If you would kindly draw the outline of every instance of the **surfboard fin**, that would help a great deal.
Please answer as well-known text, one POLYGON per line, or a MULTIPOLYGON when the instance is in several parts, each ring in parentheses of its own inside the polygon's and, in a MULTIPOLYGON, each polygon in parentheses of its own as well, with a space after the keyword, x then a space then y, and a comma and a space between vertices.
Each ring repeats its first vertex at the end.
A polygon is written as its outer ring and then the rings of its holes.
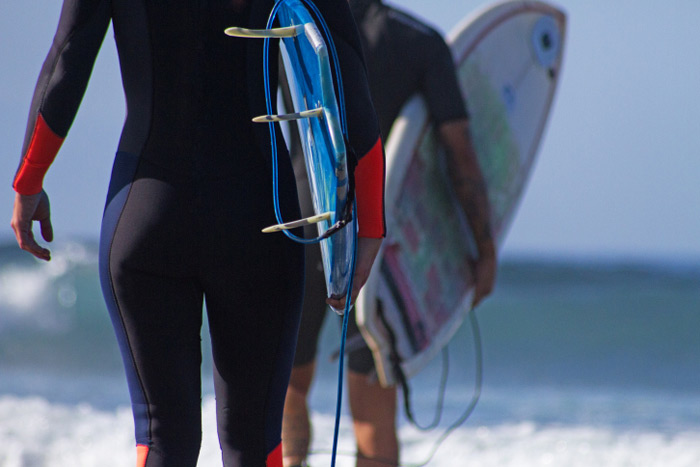
POLYGON ((330 219, 332 215, 331 211, 321 214, 282 224, 278 224, 264 228, 262 231, 264 233, 270 233, 282 231, 313 224, 330 219))
POLYGON ((295 26, 267 29, 251 29, 239 27, 230 27, 225 29, 224 33, 229 36, 235 37, 254 38, 288 38, 295 37, 303 33, 304 27, 303 25, 293 25, 295 26))
POLYGON ((258 116, 253 118, 252 121, 257 123, 276 122, 295 120, 306 118, 317 118, 322 117, 323 113, 323 107, 318 107, 320 108, 311 109, 289 114, 269 115, 258 116))

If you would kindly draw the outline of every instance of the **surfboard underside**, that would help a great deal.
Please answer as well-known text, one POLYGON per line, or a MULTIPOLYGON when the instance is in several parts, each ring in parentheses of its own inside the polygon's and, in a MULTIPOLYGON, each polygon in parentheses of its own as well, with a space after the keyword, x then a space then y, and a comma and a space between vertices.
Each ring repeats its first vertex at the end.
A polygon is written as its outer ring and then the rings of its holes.
MULTIPOLYGON (((469 311, 472 292, 471 266, 477 257, 473 235, 451 188, 445 168, 445 150, 430 123, 425 104, 420 97, 414 97, 404 108, 391 131, 386 147, 387 161, 387 235, 381 255, 358 301, 357 322, 372 350, 380 382, 386 386, 396 384, 390 361, 393 340, 402 360, 401 367, 407 378, 419 372, 452 337, 469 311)), ((502 244, 530 174, 549 113, 560 73, 565 27, 564 13, 542 2, 508 1, 488 8, 468 18, 447 39, 455 57, 460 86, 467 101, 472 138, 488 189, 493 229, 498 247, 502 244)))

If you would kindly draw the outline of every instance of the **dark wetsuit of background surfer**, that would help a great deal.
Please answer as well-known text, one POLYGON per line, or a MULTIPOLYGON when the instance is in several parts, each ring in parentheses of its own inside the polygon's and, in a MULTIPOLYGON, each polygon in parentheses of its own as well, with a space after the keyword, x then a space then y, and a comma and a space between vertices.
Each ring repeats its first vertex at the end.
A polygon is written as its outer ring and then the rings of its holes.
MULTIPOLYGON (((422 95, 426 101, 432 121, 438 126, 445 122, 466 118, 465 107, 458 83, 451 53, 440 33, 413 18, 408 14, 384 4, 379 0, 350 0, 351 9, 359 28, 369 76, 371 94, 379 120, 382 135, 384 142, 401 109, 408 99, 417 94, 422 95)), ((316 353, 318 338, 326 313, 324 303, 325 289, 320 256, 318 248, 307 248, 305 297, 300 330, 294 365, 299 366, 313 362, 316 353)), ((351 320, 348 331, 349 340, 353 349, 348 356, 348 367, 359 374, 367 374, 375 368, 371 352, 362 339, 352 338, 360 335, 355 321, 351 320)), ((303 215, 312 215, 312 210, 308 188, 302 171, 303 163, 295 159, 295 169, 303 215)))
MULTIPOLYGON (((263 29, 273 1, 220 0, 216 1, 65 0, 55 40, 43 67, 33 99, 23 154, 14 185, 18 193, 30 195, 42 190, 42 180, 74 118, 110 20, 114 27, 127 103, 127 116, 114 164, 101 232, 100 273, 103 289, 124 359, 133 406, 139 466, 195 466, 201 442, 200 333, 204 298, 212 337, 219 437, 225 466, 281 466, 280 432, 283 402, 294 350, 302 295, 303 248, 282 235, 263 235, 260 229, 274 223, 270 169, 270 145, 267 125, 251 124, 251 117, 265 114, 262 66, 262 41, 227 37, 222 30, 231 25, 263 29)), ((371 163, 381 171, 383 159, 377 123, 371 107, 357 33, 345 0, 316 0, 334 34, 347 87, 350 141, 362 160, 357 171, 371 163)), ((280 157, 280 199, 285 220, 299 217, 292 170, 287 158, 280 157)), ((383 234, 384 225, 366 221, 365 228, 383 234)), ((362 198, 362 180, 358 180, 358 198, 362 198)))

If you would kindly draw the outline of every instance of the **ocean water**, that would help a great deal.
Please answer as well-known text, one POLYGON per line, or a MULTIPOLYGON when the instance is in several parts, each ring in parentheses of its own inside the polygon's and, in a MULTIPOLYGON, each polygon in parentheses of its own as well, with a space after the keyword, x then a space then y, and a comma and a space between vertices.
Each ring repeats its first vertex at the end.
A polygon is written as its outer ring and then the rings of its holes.
MULTIPOLYGON (((470 418, 443 441, 431 457, 445 428, 463 412, 473 396, 476 367, 472 329, 467 321, 449 346, 448 384, 439 428, 425 433, 411 426, 402 413, 399 419, 403 466, 417 465, 429 459, 429 466, 700 466, 700 264, 675 262, 509 259, 502 262, 495 292, 477 312, 482 340, 484 377, 481 398, 470 418)), ((127 466, 134 465, 133 429, 127 391, 117 347, 99 289, 95 243, 82 241, 54 244, 51 263, 40 263, 10 244, 0 245, 0 467, 127 466)), ((329 359, 338 346, 338 329, 331 318, 324 329, 317 379, 312 391, 314 435, 312 466, 330 465, 337 364, 329 359)), ((433 419, 442 367, 439 359, 411 381, 411 402, 418 419, 426 424, 433 419)), ((210 381, 211 365, 207 357, 203 366, 203 406, 204 436, 199 465, 220 466, 214 419, 214 400, 210 381)), ((354 466, 350 417, 345 407, 341 427, 339 466, 354 466)))

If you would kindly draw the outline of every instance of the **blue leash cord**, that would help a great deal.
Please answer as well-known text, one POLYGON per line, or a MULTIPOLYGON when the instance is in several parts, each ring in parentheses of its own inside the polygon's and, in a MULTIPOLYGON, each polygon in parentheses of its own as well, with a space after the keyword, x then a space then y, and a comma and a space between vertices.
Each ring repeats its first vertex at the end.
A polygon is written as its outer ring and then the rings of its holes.
MULTIPOLYGON (((338 103, 340 116, 341 128, 343 135, 347 139, 347 120, 345 106, 345 99, 342 78, 336 49, 329 29, 318 8, 308 0, 299 0, 313 11, 322 27, 331 53, 335 76, 338 86, 338 103)), ((271 143, 273 182, 273 200, 275 215, 278 223, 283 224, 279 203, 278 166, 277 141, 275 129, 273 121, 268 123, 271 143)), ((267 115, 273 114, 269 71, 269 38, 265 38, 263 46, 263 67, 266 107, 267 115)), ((309 239, 297 236, 288 230, 283 230, 284 234, 289 238, 303 244, 313 244, 322 241, 321 236, 309 239)), ((287 0, 277 0, 271 11, 266 28, 271 29, 280 7, 287 0)))
POLYGON ((353 234, 355 249, 352 256, 350 270, 350 276, 346 298, 345 306, 343 316, 343 323, 341 336, 339 361, 337 393, 336 408, 334 432, 331 462, 331 467, 335 466, 339 433, 339 427, 341 414, 343 381, 344 373, 344 361, 347 330, 351 307, 351 294, 353 283, 356 262, 357 242, 357 230, 353 228, 353 234))
MULTIPOLYGON (((355 247, 351 256, 350 273, 347 289, 340 346, 335 422, 331 462, 331 467, 335 467, 342 403, 342 394, 344 371, 344 361, 345 347, 350 311, 352 307, 351 299, 356 262, 357 248, 357 230, 353 223, 353 243, 355 247)), ((338 85, 339 107, 342 134, 347 140, 347 121, 345 107, 345 99, 342 80, 337 53, 330 31, 320 12, 316 6, 308 0, 301 0, 315 15, 322 28, 330 50, 334 67, 336 81, 338 85)), ((271 142, 273 182, 273 201, 276 218, 279 224, 283 223, 279 203, 278 162, 276 133, 273 122, 268 123, 271 142)), ((263 46, 263 66, 266 107, 267 115, 273 115, 269 70, 269 38, 265 38, 263 46)), ((322 241, 322 236, 307 239, 298 236, 287 230, 283 230, 284 234, 289 238, 303 244, 313 244, 322 241)), ((276 15, 284 0, 277 0, 271 11, 266 27, 268 29, 272 28, 276 15)), ((353 216, 356 212, 356 204, 353 200, 353 216)))

